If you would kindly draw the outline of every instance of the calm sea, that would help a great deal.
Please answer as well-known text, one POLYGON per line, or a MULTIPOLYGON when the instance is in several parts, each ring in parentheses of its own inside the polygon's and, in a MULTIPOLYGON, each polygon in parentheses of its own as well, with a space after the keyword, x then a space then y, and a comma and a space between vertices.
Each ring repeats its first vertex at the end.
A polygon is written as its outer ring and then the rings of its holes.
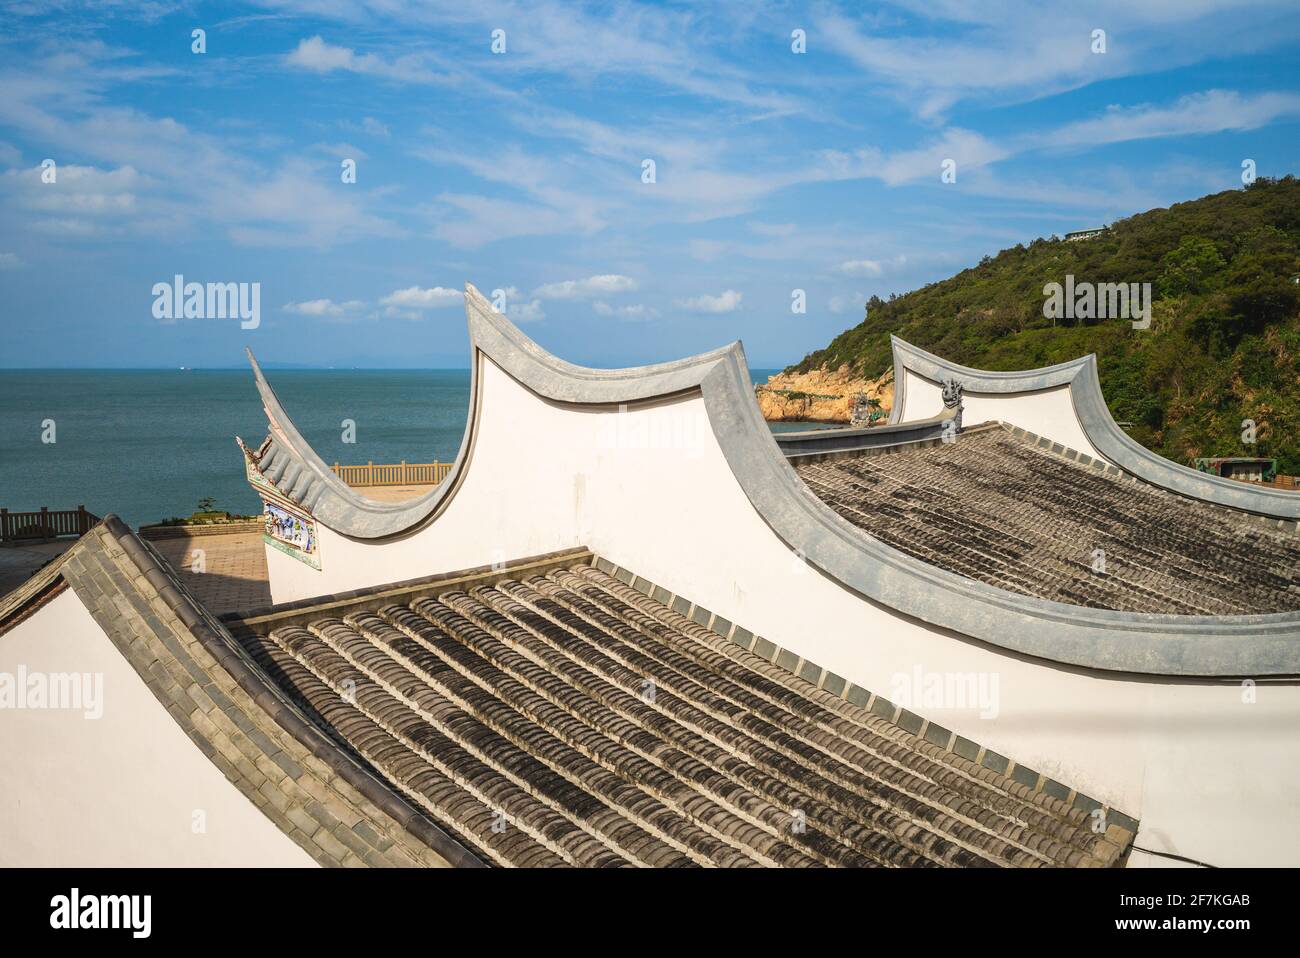
MULTIPOLYGON (((266 423, 250 371, 84 371, 0 370, 0 505, 12 511, 74 508, 80 504, 99 516, 113 511, 133 526, 194 512, 200 499, 212 497, 220 509, 245 514, 260 511, 260 501, 244 480, 242 458, 233 438, 238 435, 254 446, 266 436, 266 423), (41 442, 47 419, 53 422, 54 443, 41 442)), ((469 370, 358 371, 268 371, 267 375, 297 427, 328 463, 452 461, 457 453, 465 425, 469 391, 469 370), (355 444, 342 443, 342 420, 355 420, 355 444)), ((754 382, 763 382, 777 370, 752 370, 754 382)))

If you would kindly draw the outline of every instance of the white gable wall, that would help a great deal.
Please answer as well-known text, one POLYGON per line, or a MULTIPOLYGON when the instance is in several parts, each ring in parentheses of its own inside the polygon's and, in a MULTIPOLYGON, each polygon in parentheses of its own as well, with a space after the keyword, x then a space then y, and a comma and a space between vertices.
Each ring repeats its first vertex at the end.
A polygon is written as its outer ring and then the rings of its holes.
POLYGON ((315 862, 236 788, 185 734, 98 625, 70 588, 0 638, 0 672, 81 673, 102 674, 102 717, 88 720, 82 711, 0 708, 0 867, 225 866, 314 866, 315 862), (192 825, 195 810, 204 812, 206 832, 195 834, 192 825))
MULTIPOLYGON (((968 427, 991 421, 1003 421, 1099 459, 1104 459, 1087 437, 1079 421, 1072 402, 1069 383, 1047 389, 1016 393, 983 393, 967 390, 963 392, 963 426, 968 427)), ((905 422, 930 418, 942 412, 944 407, 941 395, 941 385, 907 368, 904 372, 906 380, 900 421, 905 422)))

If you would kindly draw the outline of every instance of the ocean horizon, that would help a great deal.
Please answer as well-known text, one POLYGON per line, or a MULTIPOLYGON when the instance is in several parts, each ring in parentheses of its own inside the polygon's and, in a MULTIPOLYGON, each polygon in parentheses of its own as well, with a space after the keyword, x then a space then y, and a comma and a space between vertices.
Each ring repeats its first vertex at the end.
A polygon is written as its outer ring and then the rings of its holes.
MULTIPOLYGON (((202 499, 213 498, 218 509, 240 514, 261 513, 261 501, 244 479, 243 461, 234 437, 256 446, 266 435, 267 423, 250 369, 140 369, 92 369, 4 370, 0 375, 0 505, 12 511, 75 509, 79 504, 98 516, 115 513, 133 526, 191 515, 202 499)), ((468 413, 470 369, 307 369, 266 367, 268 378, 297 427, 326 462, 346 464, 453 461, 459 449, 468 413), (355 423, 355 443, 344 443, 345 419, 355 423)), ((752 369, 751 380, 760 384, 779 369, 752 369)), ((800 427, 796 424, 773 424, 778 431, 800 427)))

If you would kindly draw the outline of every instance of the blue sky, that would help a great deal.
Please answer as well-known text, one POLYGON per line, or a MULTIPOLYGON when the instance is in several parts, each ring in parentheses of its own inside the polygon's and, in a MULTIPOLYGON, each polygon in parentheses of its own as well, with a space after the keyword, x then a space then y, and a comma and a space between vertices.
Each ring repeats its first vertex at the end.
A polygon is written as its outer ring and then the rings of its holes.
POLYGON ((937 281, 1004 247, 1241 185, 1241 161, 1254 159, 1259 176, 1296 172, 1300 130, 1300 9, 1293 3, 1198 0, 1080 3, 922 0, 877 4, 404 3, 400 0, 274 0, 252 4, 9 2, 0 15, 0 316, 6 345, 0 366, 235 366, 246 343, 266 362, 310 365, 464 367, 468 349, 459 289, 505 290, 506 312, 543 345, 573 362, 616 366, 671 359, 742 338, 753 367, 785 366, 861 320, 864 300, 937 281), (152 288, 180 273, 187 281, 261 283, 261 326, 246 330, 235 319, 155 319, 152 288), (806 291, 807 312, 791 312, 792 290, 806 291), (356 183, 342 183, 343 160, 356 161, 356 183), (192 30, 205 30, 206 53, 192 52, 192 30), (41 162, 55 160, 56 182, 42 182, 41 162), (942 163, 955 161, 956 182, 941 182, 942 163), (792 51, 793 30, 805 31, 806 53, 792 51), (493 53, 493 30, 504 30, 505 52, 493 53), (655 161, 655 183, 643 182, 644 160, 655 161), (1105 30, 1105 53, 1093 52, 1095 30, 1105 30))

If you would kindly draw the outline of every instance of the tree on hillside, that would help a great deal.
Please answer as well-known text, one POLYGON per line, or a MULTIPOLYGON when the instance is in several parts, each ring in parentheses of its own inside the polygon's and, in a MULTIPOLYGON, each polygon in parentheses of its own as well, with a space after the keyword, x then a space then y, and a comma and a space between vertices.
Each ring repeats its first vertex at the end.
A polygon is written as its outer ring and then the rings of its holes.
POLYGON ((1165 255, 1161 261, 1161 272, 1157 287, 1163 297, 1176 297, 1191 293, 1205 292, 1210 286, 1213 277, 1228 265, 1213 242, 1198 236, 1191 236, 1183 239, 1179 246, 1165 255))
POLYGON ((871 297, 863 320, 790 369, 802 372, 848 366, 864 378, 877 379, 892 363, 891 333, 961 364, 996 370, 1034 369, 1096 352, 1104 394, 1117 419, 1134 423, 1130 436, 1168 458, 1184 462, 1192 455, 1229 455, 1239 451, 1242 419, 1269 424, 1260 439, 1285 473, 1300 473, 1300 317, 1300 181, 1289 175, 1116 220, 1106 234, 1075 244, 1042 238, 1003 251, 949 277, 900 296, 871 297), (1084 321, 1054 326, 1043 314, 1043 286, 1070 275, 1082 283, 1152 283, 1156 294, 1153 328, 1139 333, 1120 321, 1084 321))

